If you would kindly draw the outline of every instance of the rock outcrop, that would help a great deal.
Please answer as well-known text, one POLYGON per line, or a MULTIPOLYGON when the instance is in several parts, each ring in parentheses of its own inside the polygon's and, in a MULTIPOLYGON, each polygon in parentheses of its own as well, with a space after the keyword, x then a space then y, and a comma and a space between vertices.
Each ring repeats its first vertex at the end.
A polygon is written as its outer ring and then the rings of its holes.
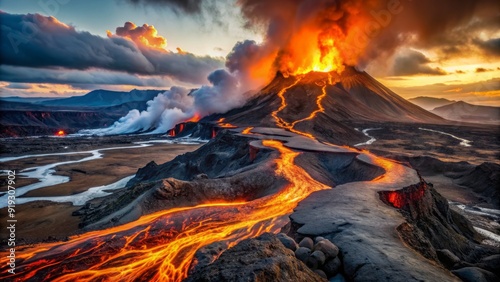
POLYGON ((195 266, 185 282, 209 282, 230 281, 253 282, 263 282, 267 281, 280 282, 298 281, 321 282, 326 280, 310 269, 303 263, 295 258, 294 252, 285 247, 274 234, 266 233, 256 238, 244 240, 221 254, 219 258, 212 263, 207 265, 200 265, 195 266))

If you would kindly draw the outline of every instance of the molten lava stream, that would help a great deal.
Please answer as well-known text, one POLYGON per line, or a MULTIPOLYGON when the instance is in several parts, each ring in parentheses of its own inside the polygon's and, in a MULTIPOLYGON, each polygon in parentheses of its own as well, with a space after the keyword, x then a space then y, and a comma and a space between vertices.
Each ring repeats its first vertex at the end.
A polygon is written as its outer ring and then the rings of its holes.
POLYGON ((294 164, 294 160, 300 154, 285 147, 278 141, 264 140, 262 144, 280 151, 280 156, 276 161, 276 174, 290 182, 277 193, 248 202, 232 203, 210 203, 194 207, 178 208, 145 216, 134 222, 104 230, 90 232, 61 243, 40 245, 33 250, 19 254, 20 264, 18 274, 12 277, 17 281, 48 281, 180 281, 187 277, 188 271, 196 251, 202 247, 215 242, 225 241, 229 247, 244 239, 257 236, 265 232, 277 232, 286 222, 286 215, 292 212, 297 203, 313 192, 329 187, 315 180, 302 168, 294 164))
POLYGON ((307 137, 311 139, 316 139, 312 134, 300 131, 295 129, 296 125, 301 122, 314 119, 319 112, 324 112, 324 108, 322 105, 322 101, 327 95, 326 88, 328 84, 332 84, 332 77, 330 73, 328 73, 328 83, 325 81, 322 87, 322 93, 317 98, 316 102, 318 109, 314 111, 308 116, 299 120, 296 120, 291 123, 285 121, 277 115, 287 107, 285 96, 286 91, 296 85, 301 80, 301 76, 291 85, 287 87, 282 89, 278 94, 281 100, 281 105, 276 111, 272 112, 272 116, 276 121, 276 125, 279 127, 297 134, 307 137))

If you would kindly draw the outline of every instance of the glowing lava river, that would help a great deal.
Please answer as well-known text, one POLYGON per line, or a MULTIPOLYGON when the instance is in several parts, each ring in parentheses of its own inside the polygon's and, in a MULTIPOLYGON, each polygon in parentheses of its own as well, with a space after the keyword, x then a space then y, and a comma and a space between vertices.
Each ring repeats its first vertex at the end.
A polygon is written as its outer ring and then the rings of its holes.
MULTIPOLYGON (((207 203, 192 207, 181 207, 146 215, 133 222, 103 230, 89 232, 72 238, 66 242, 42 244, 29 248, 18 248, 16 274, 10 277, 15 281, 181 281, 187 277, 190 269, 196 263, 195 254, 200 248, 216 242, 224 242, 228 248, 247 238, 255 237, 265 232, 278 232, 289 221, 288 217, 299 203, 313 192, 331 188, 317 181, 301 167, 295 164, 295 160, 301 153, 293 150, 293 142, 298 140, 310 150, 315 146, 319 146, 318 151, 325 150, 356 154, 366 162, 382 167, 386 173, 372 182, 377 183, 394 183, 399 187, 398 179, 402 179, 415 172, 400 164, 377 157, 371 154, 353 149, 326 145, 318 142, 308 133, 300 132, 293 128, 297 123, 306 120, 313 119, 322 109, 321 100, 326 94, 327 80, 322 87, 322 94, 317 97, 318 108, 304 119, 289 123, 278 117, 279 113, 286 107, 285 91, 297 83, 300 79, 279 93, 282 105, 273 115, 281 131, 287 130, 292 132, 289 137, 282 137, 281 141, 291 141, 285 146, 278 138, 259 135, 264 140, 258 141, 260 146, 276 150, 280 154, 274 160, 276 177, 286 180, 287 184, 275 193, 248 202, 207 203)), ((241 133, 249 135, 253 128, 247 128, 241 133)), ((4 261, 6 256, 2 254, 4 261)))
POLYGON ((263 145, 278 150, 281 156, 276 159, 276 173, 288 180, 290 184, 283 188, 279 193, 248 202, 206 204, 193 207, 171 209, 142 217, 137 221, 105 230, 90 232, 63 243, 39 245, 31 251, 27 250, 18 256, 22 261, 19 271, 20 275, 13 276, 18 281, 25 281, 31 278, 56 281, 180 281, 186 277, 192 260, 196 251, 203 246, 220 241, 230 242, 230 246, 244 239, 257 236, 265 232, 277 232, 286 222, 285 216, 291 213, 296 204, 311 193, 328 187, 316 181, 300 167, 294 165, 294 160, 298 153, 286 148, 278 141, 263 140, 263 145))

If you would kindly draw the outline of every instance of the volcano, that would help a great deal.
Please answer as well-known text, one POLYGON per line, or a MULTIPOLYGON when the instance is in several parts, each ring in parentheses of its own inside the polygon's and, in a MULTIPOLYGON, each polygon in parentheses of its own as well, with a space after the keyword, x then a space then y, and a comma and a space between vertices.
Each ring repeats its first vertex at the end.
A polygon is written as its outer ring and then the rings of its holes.
POLYGON ((244 126, 280 127, 293 132, 298 131, 313 134, 317 139, 341 144, 349 144, 367 138, 347 123, 356 122, 397 122, 442 124, 448 121, 411 103, 389 89, 365 72, 357 70, 353 67, 347 67, 340 75, 336 72, 311 72, 302 75, 285 77, 280 73, 266 86, 262 89, 241 108, 234 109, 222 115, 215 115, 205 118, 205 121, 216 120, 222 117, 229 123, 244 126))
POLYGON ((199 121, 179 124, 171 130, 170 135, 198 137, 196 132, 209 132, 212 140, 195 151, 183 154, 164 164, 150 163, 138 170, 123 189, 83 207, 73 214, 81 217, 82 235, 71 237, 68 241, 37 245, 17 257, 23 271, 12 276, 17 281, 158 281, 325 281, 341 272, 350 281, 453 281, 474 271, 497 280, 495 270, 490 267, 497 259, 498 248, 482 245, 482 239, 464 216, 449 207, 448 202, 408 164, 379 156, 369 151, 340 145, 366 140, 366 136, 354 128, 355 123, 382 123, 397 122, 409 124, 443 124, 447 121, 405 100, 365 73, 347 67, 341 74, 334 72, 314 72, 286 77, 280 73, 242 107, 223 114, 213 114, 199 121), (304 258, 294 242, 310 241, 304 258), (315 250, 326 244, 330 249, 315 250), (278 236, 265 233, 285 233, 278 236))

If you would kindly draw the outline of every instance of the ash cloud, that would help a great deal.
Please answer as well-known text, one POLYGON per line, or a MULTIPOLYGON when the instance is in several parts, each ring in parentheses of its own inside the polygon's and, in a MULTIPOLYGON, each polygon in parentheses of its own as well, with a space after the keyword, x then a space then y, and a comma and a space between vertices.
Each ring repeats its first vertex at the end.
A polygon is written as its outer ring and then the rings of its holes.
POLYGON ((485 51, 488 54, 495 56, 500 56, 500 38, 495 38, 493 39, 492 39, 484 41, 479 40, 475 40, 475 44, 485 51))
MULTIPOLYGON (((498 54, 497 42, 494 38, 479 40, 478 34, 485 31, 489 36, 499 28, 500 2, 495 0, 444 0, 440 1, 428 0, 415 1, 407 0, 377 0, 373 1, 351 0, 320 0, 316 1, 298 0, 237 0, 237 4, 240 8, 246 28, 261 31, 264 35, 264 41, 258 44, 248 41, 239 42, 228 57, 226 63, 227 67, 243 76, 247 80, 255 79, 259 81, 271 78, 277 70, 286 72, 290 61, 300 64, 300 57, 307 53, 308 45, 316 44, 320 36, 333 32, 333 37, 339 39, 334 46, 339 50, 343 63, 363 67, 378 59, 391 58, 402 47, 413 46, 423 49, 435 49, 449 57, 458 56, 464 52, 490 54, 498 54), (295 35, 299 35, 306 28, 312 29, 318 34, 318 38, 293 39, 295 35), (257 66, 259 70, 251 69, 257 66), (260 54, 254 53, 258 49, 260 54)), ((206 9, 203 1, 187 2, 181 5, 190 5, 184 8, 175 1, 145 0, 130 0, 136 3, 159 5, 170 7, 191 16, 195 16, 206 9)))
POLYGON ((408 50, 395 58, 393 68, 393 75, 400 76, 414 75, 418 74, 439 75, 443 75, 447 74, 445 71, 439 68, 431 68, 428 64, 433 62, 422 53, 417 51, 412 50, 408 50))
POLYGON ((181 12, 189 14, 197 14, 201 13, 202 9, 202 5, 203 1, 199 0, 126 0, 129 2, 137 5, 138 4, 158 6, 165 6, 171 8, 175 12, 179 13, 181 12))
MULTIPOLYGON (((135 43, 127 38, 111 34, 109 38, 104 38, 85 32, 78 31, 73 27, 60 22, 55 17, 47 17, 37 14, 16 15, 0 12, 1 28, 0 39, 2 52, 0 56, 1 64, 16 66, 38 68, 59 68, 85 70, 96 68, 100 69, 125 72, 142 75, 158 75, 167 76, 178 81, 195 84, 201 84, 205 82, 208 74, 223 65, 222 59, 206 56, 200 57, 190 53, 176 53, 135 43)), ((134 37, 138 40, 145 35, 134 37)), ((152 31, 147 25, 146 30, 152 31)))

